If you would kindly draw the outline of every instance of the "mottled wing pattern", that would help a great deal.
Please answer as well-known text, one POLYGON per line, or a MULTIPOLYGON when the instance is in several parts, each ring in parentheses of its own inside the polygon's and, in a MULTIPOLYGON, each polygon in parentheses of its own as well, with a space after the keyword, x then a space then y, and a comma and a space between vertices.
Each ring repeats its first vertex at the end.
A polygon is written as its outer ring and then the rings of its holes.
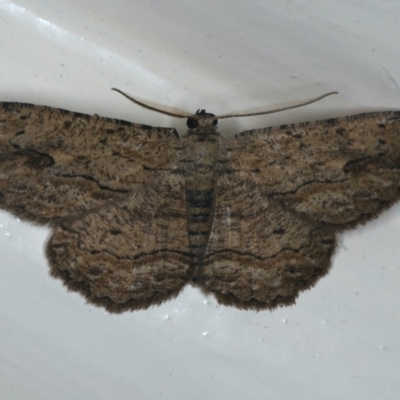
POLYGON ((295 301, 298 293, 314 284, 319 278, 327 272, 335 245, 335 238, 333 233, 318 226, 317 222, 310 221, 271 198, 267 198, 254 184, 235 174, 228 174, 221 177, 218 183, 214 222, 203 267, 197 280, 202 289, 207 293, 212 292, 221 303, 242 308, 262 309, 291 304, 295 301))
POLYGON ((0 103, 0 207, 9 211, 22 218, 43 224, 53 223, 63 218, 77 215, 107 202, 125 199, 139 184, 156 179, 162 171, 168 170, 176 164, 180 144, 176 131, 168 128, 158 128, 117 120, 82 114, 49 107, 17 103, 0 103))
POLYGON ((362 114, 345 118, 256 130, 244 132, 231 141, 231 150, 230 165, 242 178, 253 182, 268 199, 273 199, 296 213, 328 225, 335 230, 343 230, 369 220, 398 200, 400 196, 400 111, 362 114))
POLYGON ((372 218, 400 198, 400 111, 363 114, 344 118, 248 131, 231 140, 224 140, 210 127, 180 141, 174 129, 158 128, 46 107, 14 103, 0 103, 0 207, 26 219, 53 226, 53 233, 47 245, 47 254, 53 275, 61 278, 69 288, 79 291, 90 301, 115 312, 144 308, 176 296, 190 279, 205 292, 214 294, 219 302, 243 308, 264 309, 293 303, 300 291, 309 287, 328 271, 335 246, 335 234, 372 218))
POLYGON ((335 232, 350 228, 373 218, 400 198, 400 112, 381 112, 316 122, 243 132, 228 143, 230 174, 221 177, 218 183, 214 223, 205 260, 204 268, 198 279, 204 291, 214 293, 220 302, 244 308, 262 309, 293 303, 301 290, 308 288, 327 272, 335 245, 335 232))
POLYGON ((90 301, 115 312, 146 307, 159 303, 178 294, 189 278, 190 268, 190 252, 187 234, 184 182, 182 176, 170 174, 178 160, 181 143, 175 129, 157 128, 111 119, 81 114, 48 107, 14 103, 0 103, 0 207, 22 218, 53 226, 53 231, 46 248, 52 275, 61 278, 69 288, 80 292, 90 301))
POLYGON ((90 301, 114 312, 145 308, 162 302, 177 295, 189 279, 191 273, 190 252, 187 229, 184 189, 184 181, 181 176, 165 174, 161 179, 143 186, 129 198, 108 204, 98 210, 90 211, 77 220, 64 222, 57 227, 47 246, 47 255, 50 261, 52 274, 63 279, 69 288, 80 292, 90 301))

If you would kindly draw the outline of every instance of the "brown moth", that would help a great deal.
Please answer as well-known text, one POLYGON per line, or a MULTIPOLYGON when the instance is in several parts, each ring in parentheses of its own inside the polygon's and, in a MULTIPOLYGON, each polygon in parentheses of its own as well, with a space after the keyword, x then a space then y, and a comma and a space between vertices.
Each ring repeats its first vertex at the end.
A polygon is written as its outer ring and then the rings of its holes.
POLYGON ((227 114, 217 117, 202 110, 194 114, 135 98, 130 99, 148 108, 188 120, 189 132, 180 138, 175 129, 154 127, 47 107, 18 103, 0 103, 0 207, 23 219, 53 228, 46 250, 52 275, 61 279, 67 287, 84 295, 88 301, 114 312, 147 308, 176 296, 188 282, 217 297, 218 302, 244 309, 272 309, 278 306, 293 304, 300 292, 313 286, 329 269, 336 242, 335 234, 371 220, 400 198, 400 111, 362 114, 342 118, 245 131, 228 140, 217 132, 217 119, 270 113, 311 103, 325 96, 304 102, 227 114))

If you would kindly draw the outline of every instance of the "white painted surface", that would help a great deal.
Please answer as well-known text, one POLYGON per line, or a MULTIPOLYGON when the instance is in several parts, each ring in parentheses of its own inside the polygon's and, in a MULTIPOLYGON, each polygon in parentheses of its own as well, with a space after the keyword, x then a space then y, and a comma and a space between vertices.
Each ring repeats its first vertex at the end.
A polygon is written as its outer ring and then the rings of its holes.
MULTIPOLYGON (((213 298, 204 298, 196 289, 188 288, 175 300, 146 311, 113 315, 85 303, 79 295, 66 291, 61 282, 49 277, 43 247, 50 231, 18 221, 6 213, 0 213, 0 399, 19 399, 264 399, 398 399, 400 352, 400 208, 398 204, 377 220, 342 237, 331 272, 311 290, 302 294, 295 306, 270 312, 247 312, 218 306, 213 298)), ((192 111, 201 107, 215 113, 308 97, 336 89, 341 93, 309 107, 281 114, 220 122, 221 130, 227 134, 250 128, 338 116, 357 112, 400 108, 400 20, 400 2, 396 1, 234 1, 151 1, 59 0, 51 2, 38 0, 0 1, 0 100, 31 102, 162 126, 173 126, 183 133, 185 122, 142 110, 109 89, 114 86, 133 94, 192 111)))

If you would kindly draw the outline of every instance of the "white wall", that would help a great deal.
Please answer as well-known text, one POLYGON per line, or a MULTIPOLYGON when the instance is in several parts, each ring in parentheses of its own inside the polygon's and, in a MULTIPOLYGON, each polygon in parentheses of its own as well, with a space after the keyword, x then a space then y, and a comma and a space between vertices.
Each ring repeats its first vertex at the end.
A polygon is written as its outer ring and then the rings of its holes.
MULTIPOLYGON (((397 399, 400 388, 399 370, 400 358, 400 204, 372 223, 342 236, 331 272, 311 290, 301 295, 296 305, 271 312, 249 312, 218 306, 213 298, 204 298, 196 289, 188 288, 175 300, 146 311, 113 315, 85 303, 79 295, 66 291, 61 282, 50 277, 43 249, 49 231, 17 220, 6 213, 0 212, 0 399, 248 399, 386 399, 397 399)), ((43 104, 160 126, 177 127, 183 134, 185 122, 143 110, 109 89, 113 86, 142 97, 193 111, 201 107, 215 114, 264 104, 301 99, 335 89, 341 93, 308 107, 274 115, 219 122, 222 130, 227 135, 249 128, 339 116, 358 112, 400 108, 400 2, 380 0, 224 1, 72 0, 0 0, 0 100, 43 104)))

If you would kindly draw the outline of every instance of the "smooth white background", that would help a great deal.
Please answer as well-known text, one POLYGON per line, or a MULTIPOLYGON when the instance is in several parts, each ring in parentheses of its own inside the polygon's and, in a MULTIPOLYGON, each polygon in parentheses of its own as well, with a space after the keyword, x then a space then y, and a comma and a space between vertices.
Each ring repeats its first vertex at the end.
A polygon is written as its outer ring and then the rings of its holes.
MULTIPOLYGON (((341 236, 330 273, 311 290, 303 293, 294 306, 270 312, 249 312, 223 307, 190 286, 175 300, 145 311, 113 315, 86 303, 79 295, 67 291, 59 281, 50 277, 43 249, 50 230, 19 221, 3 211, 0 215, 0 399, 248 399, 386 399, 397 399, 400 391, 400 204, 369 224, 341 236)), ((111 86, 159 102, 193 111, 200 107, 216 113, 272 103, 302 99, 335 89, 341 93, 308 107, 269 116, 220 121, 221 131, 227 135, 251 128, 332 117, 367 111, 400 109, 400 4, 397 0, 331 1, 326 0, 278 1, 182 1, 30 0, 0 1, 0 100, 36 103, 156 125, 175 127, 184 134, 186 122, 143 110, 110 90, 111 86)))

